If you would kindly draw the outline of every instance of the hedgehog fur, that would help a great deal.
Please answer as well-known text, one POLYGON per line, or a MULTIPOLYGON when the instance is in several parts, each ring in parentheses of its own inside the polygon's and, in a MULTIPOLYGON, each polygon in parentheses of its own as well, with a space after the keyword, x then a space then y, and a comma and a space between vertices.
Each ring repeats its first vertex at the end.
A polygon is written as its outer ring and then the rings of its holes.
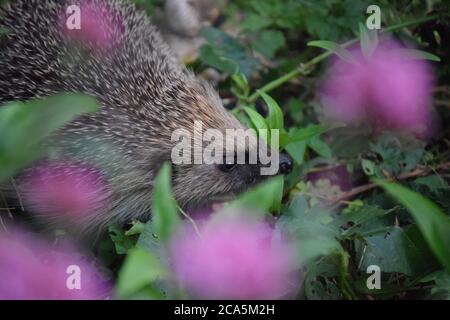
MULTIPOLYGON (((204 129, 242 129, 243 125, 223 108, 220 98, 212 87, 197 78, 176 60, 147 16, 126 0, 15 0, 0 8, 0 27, 9 31, 0 38, 0 104, 16 100, 26 101, 62 92, 73 92, 86 94, 96 98, 100 106, 99 112, 81 116, 61 129, 49 140, 46 161, 66 161, 91 166, 102 172, 101 177, 107 181, 108 197, 97 210, 96 214, 82 222, 82 230, 101 230, 111 223, 122 223, 136 218, 145 219, 149 217, 153 181, 158 170, 164 162, 171 160, 171 153, 174 143, 171 139, 172 131, 183 128, 191 133, 194 121, 201 121, 204 129), (59 25, 60 18, 68 6, 74 4, 100 6, 107 9, 109 22, 120 27, 109 30, 110 45, 106 48, 97 48, 95 43, 88 43, 81 46, 64 36, 59 25)), ((250 165, 242 165, 229 172, 220 171, 217 165, 183 165, 172 165, 172 182, 174 196, 183 208, 199 208, 217 199, 235 195, 255 183, 256 169, 250 165)), ((14 187, 15 197, 20 199, 21 185, 14 187)))

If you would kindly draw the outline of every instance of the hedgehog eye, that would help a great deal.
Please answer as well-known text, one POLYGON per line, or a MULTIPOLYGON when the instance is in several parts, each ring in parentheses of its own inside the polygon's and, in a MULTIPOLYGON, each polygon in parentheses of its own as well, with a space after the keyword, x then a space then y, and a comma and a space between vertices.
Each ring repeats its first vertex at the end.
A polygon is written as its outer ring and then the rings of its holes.
POLYGON ((221 171, 226 173, 230 172, 235 168, 235 164, 233 163, 225 163, 218 165, 219 170, 221 170, 221 171))

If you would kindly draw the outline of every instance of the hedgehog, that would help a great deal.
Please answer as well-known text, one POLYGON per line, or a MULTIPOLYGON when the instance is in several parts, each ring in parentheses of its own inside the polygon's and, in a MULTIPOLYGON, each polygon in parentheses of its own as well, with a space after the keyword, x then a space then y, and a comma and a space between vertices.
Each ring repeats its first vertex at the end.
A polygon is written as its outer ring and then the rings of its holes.
MULTIPOLYGON (((102 181, 92 184, 104 189, 102 193, 95 193, 95 214, 80 218, 80 230, 88 232, 102 230, 113 223, 123 223, 135 219, 151 219, 151 198, 155 177, 163 164, 171 161, 171 153, 175 143, 171 138, 173 131, 181 129, 191 133, 194 121, 201 121, 203 129, 212 128, 223 131, 227 129, 246 129, 243 125, 224 108, 217 92, 207 83, 197 78, 174 57, 147 15, 126 0, 16 0, 3 5, 0 10, 0 28, 7 30, 0 40, 0 105, 14 100, 25 101, 65 92, 82 93, 96 98, 100 108, 97 112, 81 115, 55 132, 45 143, 45 156, 39 163, 49 163, 51 168, 60 168, 55 172, 71 174, 70 167, 76 167, 77 176, 86 171, 91 179, 102 181), (81 29, 67 30, 68 8, 74 5, 81 9, 81 29), (95 12, 94 21, 84 21, 82 15, 87 12, 95 12), (82 28, 86 25, 96 30, 91 34, 82 28)), ((214 202, 230 199, 263 179, 258 170, 260 164, 172 164, 172 192, 180 207, 187 210, 202 208, 214 202)), ((23 183, 38 164, 34 164, 19 174, 9 188, 8 196, 31 212, 40 208, 23 199, 32 198, 34 192, 23 183)), ((242 147, 247 148, 258 148, 253 143, 242 147)), ((286 161, 281 160, 281 166, 286 167, 286 161)), ((49 180, 48 176, 42 175, 43 179, 49 180)))

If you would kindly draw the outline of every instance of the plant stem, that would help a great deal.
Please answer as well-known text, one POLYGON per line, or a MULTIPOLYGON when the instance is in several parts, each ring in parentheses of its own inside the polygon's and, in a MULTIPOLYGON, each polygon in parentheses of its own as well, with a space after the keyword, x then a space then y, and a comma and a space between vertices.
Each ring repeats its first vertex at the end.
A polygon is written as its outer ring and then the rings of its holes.
MULTIPOLYGON (((257 100, 260 96, 260 92, 266 93, 275 89, 279 87, 285 83, 300 75, 306 75, 310 73, 315 65, 331 56, 334 53, 328 51, 319 55, 305 63, 300 64, 297 68, 282 76, 270 82, 265 85, 248 97, 248 102, 253 102, 257 100)), ((395 31, 402 28, 426 22, 434 20, 440 16, 438 15, 431 15, 416 19, 394 25, 386 28, 382 31, 383 33, 395 31)), ((357 42, 360 39, 356 38, 343 44, 342 43, 342 47, 347 47, 357 42)))
MULTIPOLYGON (((424 176, 434 173, 437 171, 450 169, 450 162, 446 162, 438 165, 434 168, 426 167, 421 167, 417 168, 413 171, 401 174, 394 178, 388 179, 386 180, 391 181, 401 181, 424 176)), ((361 193, 366 192, 373 189, 378 187, 378 185, 374 183, 368 183, 370 184, 363 185, 355 188, 343 194, 335 199, 331 199, 330 202, 334 204, 339 204, 342 200, 346 200, 355 196, 361 193)))
POLYGON ((441 16, 439 14, 435 14, 433 15, 427 16, 408 21, 391 26, 384 29, 383 32, 390 32, 395 31, 402 28, 408 27, 414 25, 419 24, 437 19, 437 18, 441 16))
POLYGON ((349 274, 348 275, 349 261, 349 257, 347 253, 341 253, 340 256, 341 263, 340 280, 341 291, 348 300, 356 300, 356 296, 348 280, 349 274))

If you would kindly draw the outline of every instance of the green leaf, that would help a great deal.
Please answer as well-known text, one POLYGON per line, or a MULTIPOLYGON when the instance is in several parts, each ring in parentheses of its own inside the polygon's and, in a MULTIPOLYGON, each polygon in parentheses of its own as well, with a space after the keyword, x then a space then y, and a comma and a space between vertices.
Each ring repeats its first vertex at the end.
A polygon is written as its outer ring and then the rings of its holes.
POLYGON ((114 224, 108 227, 108 229, 109 235, 114 244, 116 252, 118 255, 127 254, 129 250, 135 246, 136 242, 136 240, 126 234, 122 228, 118 225, 114 224))
POLYGON ((390 273, 397 272, 412 276, 416 276, 421 274, 427 269, 428 265, 434 259, 429 259, 429 252, 420 245, 422 240, 415 235, 414 228, 403 229, 398 227, 391 227, 389 231, 382 231, 371 235, 365 238, 364 241, 355 241, 355 249, 357 253, 357 260, 360 261, 360 270, 365 271, 369 265, 376 265, 380 267, 383 272, 390 273))
POLYGON ((284 121, 283 114, 282 110, 277 102, 270 96, 264 92, 259 90, 257 90, 258 92, 265 102, 268 108, 268 115, 266 119, 267 123, 271 130, 272 129, 278 129, 283 130, 284 128, 284 121))
POLYGON ((76 94, 61 94, 24 103, 20 102, 14 102, 1 107, 0 110, 0 136, 2 137, 0 141, 0 181, 4 180, 12 176, 18 171, 38 158, 41 150, 38 145, 42 140, 50 135, 54 131, 83 113, 92 112, 97 111, 97 104, 95 99, 84 95, 76 94))
POLYGON ((431 291, 432 296, 433 295, 432 299, 441 300, 450 300, 450 273, 445 270, 440 270, 432 273, 419 280, 420 283, 434 282, 435 286, 431 291))
POLYGON ((413 184, 426 186, 428 188, 433 192, 439 192, 439 190, 441 190, 450 189, 450 187, 443 177, 442 177, 438 175, 429 175, 431 176, 421 177, 417 178, 414 182, 415 183, 413 184))
POLYGON ((304 141, 300 141, 298 142, 294 142, 287 145, 285 149, 298 165, 302 164, 304 160, 304 157, 306 149, 306 142, 304 141))
POLYGON ((273 58, 278 50, 286 45, 286 41, 284 36, 282 32, 274 30, 266 30, 261 32, 259 36, 253 45, 253 49, 258 52, 259 52, 269 59, 273 58))
POLYGON ((181 221, 176 202, 172 195, 171 188, 171 172, 169 163, 165 163, 160 170, 155 180, 152 199, 152 219, 156 236, 162 241, 166 241, 177 229, 181 221))
POLYGON ((236 39, 224 32, 216 28, 210 27, 206 27, 201 30, 202 36, 206 39, 208 43, 200 49, 200 59, 204 62, 217 68, 231 75, 238 72, 245 74, 248 78, 260 64, 258 60, 252 56, 246 46, 236 39))
POLYGON ((359 25, 359 30, 360 42, 361 50, 364 56, 368 58, 372 55, 377 46, 378 40, 377 32, 378 31, 374 30, 369 31, 366 27, 365 25, 360 22, 359 25))
POLYGON ((333 223, 335 225, 341 229, 344 229, 339 236, 341 239, 360 238, 364 238, 382 232, 388 232, 392 227, 391 219, 386 217, 392 212, 383 210, 377 206, 371 205, 365 205, 361 200, 357 200, 342 212, 342 214, 337 217, 333 223), (356 203, 361 202, 359 205, 356 203))
POLYGON ((304 290, 307 299, 312 300, 338 300, 343 299, 343 295, 336 282, 336 277, 337 279, 340 273, 340 266, 339 255, 336 254, 322 257, 317 261, 308 264, 304 282, 305 286, 304 290))
POLYGON ((232 79, 235 84, 240 90, 244 95, 248 95, 249 91, 249 88, 248 81, 245 75, 241 73, 237 73, 232 75, 232 79))
POLYGON ((230 207, 235 207, 255 209, 260 209, 259 213, 265 214, 271 211, 276 213, 280 212, 283 189, 284 180, 282 176, 277 176, 272 178, 266 182, 259 185, 241 195, 235 200, 230 203, 230 207))
POLYGON ((284 129, 283 131, 279 131, 279 150, 281 150, 285 148, 290 142, 290 138, 288 134, 284 129))
POLYGON ((226 57, 224 57, 215 49, 209 45, 205 45, 200 48, 199 55, 201 60, 210 66, 215 68, 221 71, 229 74, 233 74, 238 72, 239 68, 237 64, 233 61, 226 57))
POLYGON ((291 135, 289 140, 291 144, 292 143, 295 142, 308 140, 316 136, 318 136, 325 132, 330 130, 320 125, 312 125, 305 128, 300 129, 291 135))
POLYGON ((291 202, 288 207, 279 218, 277 225, 285 235, 294 240, 297 245, 301 263, 309 263, 321 255, 325 255, 343 250, 342 249, 336 237, 339 235, 339 226, 330 223, 331 215, 324 208, 314 207, 309 209, 307 197, 298 194, 291 202))
POLYGON ((132 220, 132 225, 125 233, 126 236, 140 235, 144 230, 145 226, 145 224, 139 221, 135 220, 133 222, 132 220))
POLYGON ((243 108, 245 112, 246 112, 252 123, 254 127, 258 132, 259 135, 265 137, 264 135, 260 135, 259 132, 262 128, 262 130, 267 130, 267 141, 270 141, 270 138, 269 133, 270 135, 269 127, 265 119, 256 111, 249 107, 243 107, 243 108))
POLYGON ((432 61, 439 62, 441 61, 440 57, 437 56, 431 53, 424 51, 415 49, 411 49, 407 48, 408 49, 398 49, 402 54, 405 58, 411 59, 428 60, 432 61))
POLYGON ((326 158, 331 158, 332 156, 332 152, 329 146, 317 136, 315 136, 308 141, 308 146, 312 149, 319 155, 326 158))
POLYGON ((257 31, 261 29, 268 27, 271 23, 272 22, 265 17, 252 13, 251 12, 241 24, 241 27, 246 30, 253 31, 257 31))
POLYGON ((370 150, 380 155, 382 162, 378 164, 376 172, 375 172, 377 176, 382 177, 377 171, 381 172, 385 171, 392 175, 397 175, 409 172, 417 167, 423 157, 424 151, 424 147, 423 143, 411 140, 403 139, 391 133, 384 133, 378 137, 376 143, 370 143, 370 150))
POLYGON ((307 43, 308 46, 312 46, 321 48, 329 51, 335 54, 341 58, 342 59, 352 63, 355 62, 355 61, 351 53, 346 49, 342 46, 334 42, 325 40, 320 40, 316 41, 311 41, 307 43))
POLYGON ((449 217, 444 214, 433 202, 419 194, 408 189, 400 185, 381 181, 376 182, 387 191, 391 195, 395 198, 404 206, 405 206, 414 218, 418 226, 431 249, 439 261, 450 271, 450 222, 449 217))
POLYGON ((158 259, 150 251, 137 247, 130 250, 126 259, 120 271, 118 276, 116 292, 118 297, 122 299, 128 298, 137 293, 146 287, 151 287, 152 282, 161 280, 167 277, 169 273, 166 267, 162 265, 158 259))

